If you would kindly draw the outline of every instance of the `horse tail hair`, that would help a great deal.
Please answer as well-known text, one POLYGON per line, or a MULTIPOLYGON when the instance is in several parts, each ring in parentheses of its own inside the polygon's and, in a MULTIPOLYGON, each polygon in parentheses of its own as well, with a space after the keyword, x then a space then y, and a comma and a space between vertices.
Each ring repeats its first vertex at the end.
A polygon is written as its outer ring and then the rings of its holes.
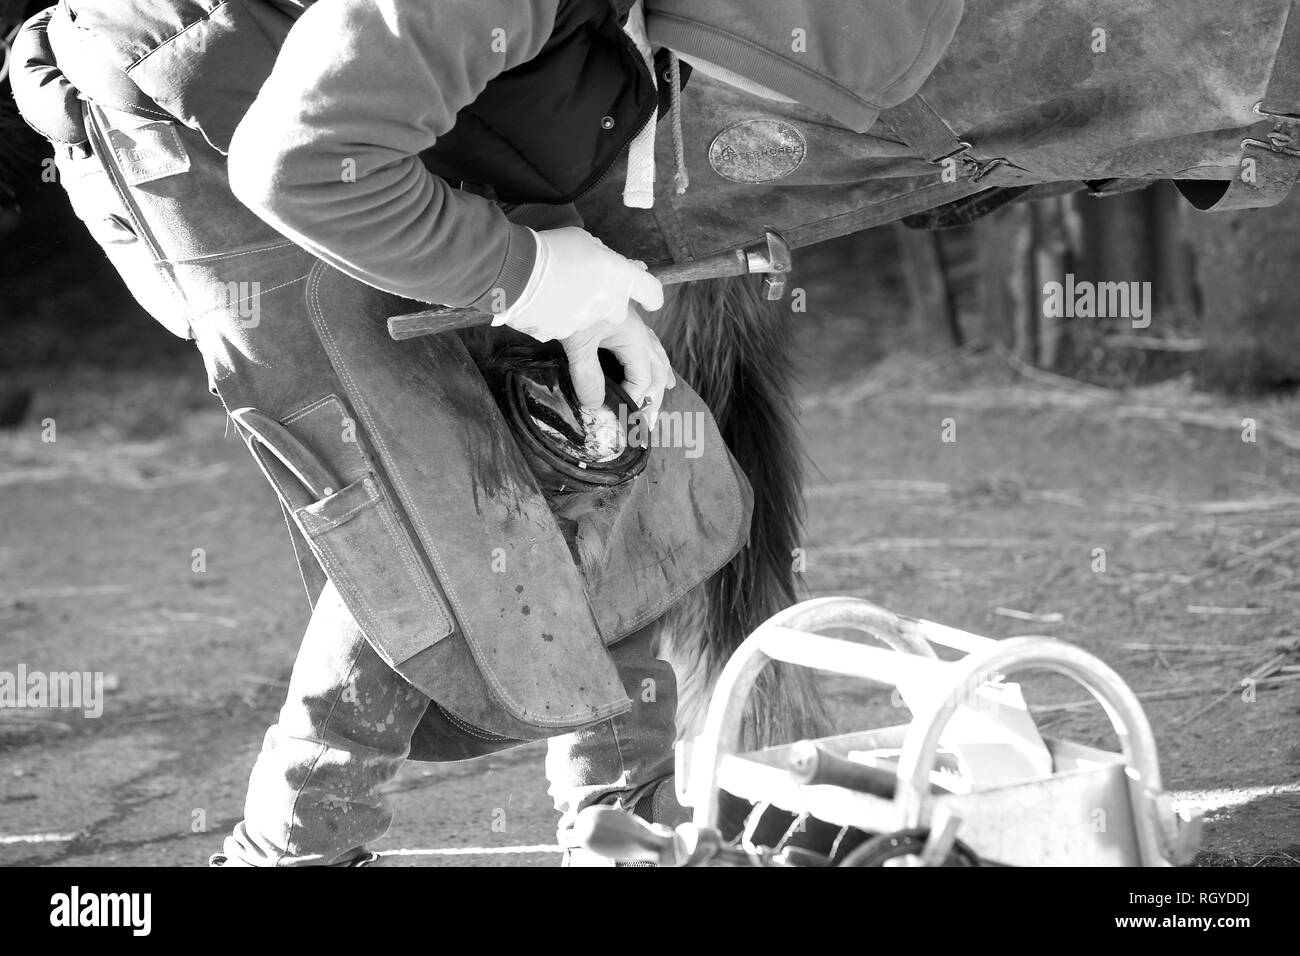
MULTIPOLYGON (((794 322, 791 311, 764 300, 752 278, 740 277, 694 282, 673 289, 653 323, 678 376, 690 383, 713 413, 722 437, 752 485, 754 500, 748 543, 726 566, 686 597, 662 622, 659 653, 673 664, 679 682, 678 731, 683 738, 699 732, 715 680, 736 648, 761 622, 797 601, 793 562, 803 521, 803 459, 793 395, 794 322)), ((754 690, 744 724, 743 746, 756 747, 826 734, 829 721, 809 670, 776 663, 767 668, 754 690)))

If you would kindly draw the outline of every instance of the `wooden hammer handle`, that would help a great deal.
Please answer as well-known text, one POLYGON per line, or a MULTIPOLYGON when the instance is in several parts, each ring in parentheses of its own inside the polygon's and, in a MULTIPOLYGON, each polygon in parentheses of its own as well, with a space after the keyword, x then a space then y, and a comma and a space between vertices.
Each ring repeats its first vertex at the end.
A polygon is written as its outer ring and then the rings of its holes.
POLYGON ((493 315, 468 307, 441 307, 429 310, 390 317, 388 323, 390 337, 398 341, 457 330, 491 325, 493 315))
POLYGON ((739 276, 749 274, 749 264, 745 254, 741 249, 689 262, 675 263, 653 267, 649 271, 665 285, 670 285, 728 276, 739 276))
MULTIPOLYGON (((490 325, 493 318, 491 314, 467 307, 440 307, 432 309, 390 317, 388 323, 390 337, 398 341, 457 330, 490 325)), ((748 274, 748 263, 744 253, 737 251, 686 263, 676 263, 653 267, 649 271, 666 286, 705 279, 748 274)))

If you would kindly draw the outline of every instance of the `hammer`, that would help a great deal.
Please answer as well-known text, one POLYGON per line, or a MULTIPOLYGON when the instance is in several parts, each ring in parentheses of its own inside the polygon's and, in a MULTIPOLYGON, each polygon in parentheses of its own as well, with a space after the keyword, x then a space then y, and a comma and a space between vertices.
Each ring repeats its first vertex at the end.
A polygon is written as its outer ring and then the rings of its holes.
MULTIPOLYGON (((751 245, 690 262, 653 267, 649 270, 664 286, 711 278, 757 274, 764 275, 765 297, 770 300, 782 299, 786 289, 786 276, 791 271, 792 260, 790 246, 776 230, 765 229, 764 239, 751 245)), ((494 315, 467 307, 441 307, 433 309, 390 317, 387 325, 392 339, 402 340, 460 329, 490 325, 494 315)))

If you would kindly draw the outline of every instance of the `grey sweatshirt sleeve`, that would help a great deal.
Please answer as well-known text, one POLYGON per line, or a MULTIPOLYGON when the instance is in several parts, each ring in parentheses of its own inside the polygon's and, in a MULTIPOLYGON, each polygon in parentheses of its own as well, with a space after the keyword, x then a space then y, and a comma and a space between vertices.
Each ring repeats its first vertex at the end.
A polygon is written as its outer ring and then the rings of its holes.
POLYGON ((535 240, 527 229, 510 223, 492 202, 457 190, 427 171, 417 156, 453 126, 457 111, 474 101, 491 78, 535 57, 552 33, 558 0, 319 0, 295 24, 264 87, 235 132, 229 155, 230 182, 237 197, 278 230, 336 268, 368 284, 405 297, 456 306, 473 304, 490 311, 511 305, 527 284, 536 257, 535 240))

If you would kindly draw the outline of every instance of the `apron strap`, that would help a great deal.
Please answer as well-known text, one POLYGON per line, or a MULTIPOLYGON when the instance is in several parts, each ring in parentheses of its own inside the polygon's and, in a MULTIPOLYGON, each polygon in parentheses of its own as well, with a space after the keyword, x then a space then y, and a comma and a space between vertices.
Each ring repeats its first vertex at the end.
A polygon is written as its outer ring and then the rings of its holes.
POLYGON ((993 170, 1013 165, 1005 158, 982 159, 975 157, 972 143, 961 140, 948 124, 928 103, 921 95, 917 94, 899 105, 881 113, 879 119, 892 134, 929 163, 938 167, 950 162, 956 163, 961 178, 981 183, 993 170))

